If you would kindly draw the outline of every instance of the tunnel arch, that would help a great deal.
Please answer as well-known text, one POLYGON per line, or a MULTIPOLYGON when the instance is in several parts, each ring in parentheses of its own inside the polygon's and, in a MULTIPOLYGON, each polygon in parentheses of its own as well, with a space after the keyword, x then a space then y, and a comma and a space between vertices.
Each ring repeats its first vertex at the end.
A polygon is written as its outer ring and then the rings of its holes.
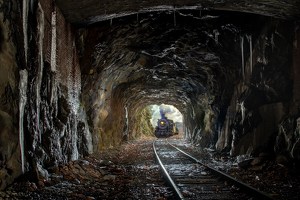
POLYGON ((146 13, 150 12, 165 11, 171 12, 185 10, 195 10, 199 12, 209 10, 214 10, 229 11, 249 13, 284 19, 299 18, 299 2, 291 1, 287 2, 283 2, 279 0, 267 1, 259 0, 255 2, 240 1, 236 0, 228 2, 229 1, 192 0, 186 1, 177 1, 175 2, 167 0, 159 1, 138 1, 126 0, 128 1, 117 0, 112 3, 108 0, 103 1, 99 4, 93 0, 86 0, 74 3, 72 0, 56 0, 57 4, 64 14, 68 21, 75 25, 82 26, 98 22, 126 16, 146 13))
MULTIPOLYGON (((86 81, 87 83, 95 77, 103 81, 100 86, 99 98, 102 99, 111 93, 111 108, 118 110, 111 113, 120 113, 125 117, 125 106, 129 115, 131 115, 143 105, 148 105, 152 102, 169 102, 177 107, 186 115, 184 119, 199 120, 204 120, 205 114, 200 114, 201 117, 196 118, 195 116, 189 117, 192 114, 187 114, 188 110, 192 112, 200 106, 199 112, 203 113, 203 110, 208 110, 207 115, 213 115, 213 111, 210 105, 214 102, 216 98, 220 98, 221 90, 229 82, 226 76, 226 72, 233 70, 239 69, 240 59, 240 50, 234 50, 240 45, 237 43, 233 46, 229 46, 227 40, 234 38, 236 34, 239 34, 238 30, 230 30, 235 26, 223 28, 223 33, 231 36, 220 40, 216 38, 216 35, 212 35, 217 28, 210 25, 210 20, 203 20, 190 17, 192 22, 184 25, 184 21, 187 17, 178 18, 178 23, 175 27, 170 19, 170 13, 152 13, 143 19, 143 23, 139 24, 134 19, 129 17, 127 22, 106 27, 100 39, 91 44, 96 51, 93 58, 95 64, 87 66, 83 63, 83 71, 94 71, 88 77, 86 81), (232 49, 227 53, 237 60, 235 64, 230 58, 231 64, 225 67, 228 58, 225 57, 220 53, 224 47, 222 45, 232 49), (220 86, 219 82, 226 83, 220 86), (110 35, 105 35, 107 31, 110 35), (199 27, 195 28, 196 23, 199 27), (99 76, 96 72, 100 72, 99 76)), ((194 128, 195 124, 191 123, 193 135, 199 133, 199 129, 212 131, 212 128, 202 129, 203 124, 199 127, 194 128)), ((91 28, 89 37, 99 30, 91 28)), ((83 88, 84 93, 93 89, 83 88)), ((217 17, 210 19, 217 22, 217 17)), ((102 125, 106 123, 101 118, 102 125)), ((194 136, 186 135, 190 138, 194 138, 194 136)), ((222 30, 221 25, 218 25, 220 30, 222 30)), ((224 24, 222 18, 220 24, 224 24)), ((94 123, 92 126, 99 126, 94 123)))

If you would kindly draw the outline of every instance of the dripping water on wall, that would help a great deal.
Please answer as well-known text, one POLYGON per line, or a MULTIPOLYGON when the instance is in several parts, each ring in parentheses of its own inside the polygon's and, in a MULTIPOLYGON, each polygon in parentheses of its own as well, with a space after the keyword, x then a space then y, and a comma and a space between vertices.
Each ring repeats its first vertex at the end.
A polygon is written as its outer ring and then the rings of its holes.
POLYGON ((40 103, 41 101, 40 92, 42 80, 44 63, 43 56, 43 49, 44 31, 44 13, 40 4, 39 2, 38 7, 37 13, 38 17, 37 16, 38 24, 38 43, 39 53, 38 58, 39 64, 37 80, 36 91, 37 98, 36 101, 37 113, 36 124, 39 137, 39 141, 41 144, 41 131, 39 126, 40 116, 40 103))
POLYGON ((25 164, 24 145, 24 115, 25 107, 27 100, 27 87, 28 77, 28 73, 26 69, 20 71, 20 75, 19 92, 20 97, 19 106, 19 139, 21 154, 21 159, 22 171, 24 174, 25 170, 24 168, 25 164))

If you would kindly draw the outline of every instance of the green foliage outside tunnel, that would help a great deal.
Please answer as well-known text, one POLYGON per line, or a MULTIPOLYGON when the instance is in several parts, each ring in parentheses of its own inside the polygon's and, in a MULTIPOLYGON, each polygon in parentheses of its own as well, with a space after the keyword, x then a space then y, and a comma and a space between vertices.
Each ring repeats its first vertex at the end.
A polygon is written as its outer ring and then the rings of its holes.
POLYGON ((140 109, 137 113, 135 117, 136 119, 135 127, 136 133, 136 137, 137 139, 143 136, 155 136, 154 133, 154 128, 151 123, 152 113, 150 107, 145 107, 144 109, 140 109))

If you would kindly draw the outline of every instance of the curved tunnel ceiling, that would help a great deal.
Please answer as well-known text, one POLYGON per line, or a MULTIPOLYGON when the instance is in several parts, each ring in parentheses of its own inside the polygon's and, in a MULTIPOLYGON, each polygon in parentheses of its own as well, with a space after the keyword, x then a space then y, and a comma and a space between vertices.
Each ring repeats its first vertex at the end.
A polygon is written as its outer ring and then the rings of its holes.
MULTIPOLYGON (((244 80, 244 65, 250 57, 250 46, 259 40, 262 29, 272 21, 272 17, 284 18, 282 20, 299 18, 299 1, 256 1, 250 4, 246 1, 190 1, 171 3, 167 1, 160 2, 154 1, 121 1, 64 1, 58 0, 57 3, 62 12, 70 23, 86 28, 78 29, 81 40, 79 46, 80 62, 83 84, 82 83, 83 101, 91 108, 87 112, 94 127, 106 127, 105 131, 110 131, 114 126, 110 122, 121 116, 125 117, 125 109, 130 119, 135 114, 137 110, 147 105, 164 103, 175 106, 183 114, 185 118, 190 117, 196 123, 189 127, 206 127, 207 133, 211 132, 210 126, 214 126, 214 119, 218 118, 230 103, 235 90, 235 86, 242 80, 249 83, 249 80, 244 80), (205 118, 212 118, 211 122, 204 123, 205 118), (110 22, 106 19, 114 19, 110 22)), ((254 83, 267 82, 259 75, 256 76, 246 76, 254 83)), ((260 102, 274 102, 278 100, 267 100, 263 96, 260 102)), ((276 86, 275 91, 282 91, 287 87, 276 86)), ((204 141, 206 146, 211 140, 209 135, 204 141)), ((265 62, 258 55, 258 63, 265 62)), ((290 33, 285 33, 284 38, 290 38, 290 33)), ((126 119, 120 118, 120 125, 126 119)), ((130 124, 135 121, 129 119, 130 124)), ((281 37, 275 33, 275 37, 281 37)))
MULTIPOLYGON (((250 30, 260 30, 265 17, 249 14, 241 14, 233 12, 209 11, 203 11, 201 18, 198 11, 185 10, 180 12, 176 17, 176 23, 172 12, 164 11, 140 15, 140 22, 136 22, 136 16, 130 16, 117 20, 111 27, 107 21, 91 27, 86 38, 90 38, 85 45, 85 52, 93 52, 84 54, 81 62, 82 72, 87 78, 83 91, 88 94, 99 93, 102 99, 110 98, 111 93, 113 99, 118 99, 134 111, 146 105, 165 103, 176 107, 183 113, 187 113, 187 106, 196 106, 204 110, 208 109, 209 105, 224 104, 231 97, 233 83, 241 78, 241 64, 240 35, 252 34, 254 38, 258 36, 250 30), (86 62, 91 56, 92 62, 86 62), (95 88, 100 88, 98 92, 95 88), (91 69, 93 73, 89 74, 91 69)), ((100 104, 98 98, 93 98, 91 105, 100 104)))
MULTIPOLYGON (((86 52, 93 52, 94 63, 83 63, 87 69, 91 68, 95 71, 101 71, 105 69, 99 82, 105 79, 105 85, 111 85, 111 89, 106 89, 115 96, 120 93, 115 91, 123 91, 120 99, 124 99, 126 105, 130 102, 135 102, 136 105, 166 103, 174 105, 184 113, 187 103, 197 104, 204 108, 214 101, 222 104, 228 100, 223 97, 232 92, 230 88, 236 78, 240 78, 241 53, 239 47, 239 36, 254 35, 260 30, 262 20, 260 15, 269 16, 286 19, 299 18, 299 2, 292 0, 286 1, 276 0, 270 1, 258 0, 254 2, 234 0, 230 1, 222 0, 213 1, 209 0, 168 1, 106 0, 101 1, 91 0, 76 1, 68 0, 57 0, 56 3, 68 21, 73 24, 81 27, 113 19, 114 27, 106 30, 102 33, 101 38, 85 46, 90 46, 94 49, 86 52), (140 24, 120 23, 121 17, 139 19, 140 24), (110 34, 104 35, 107 30, 110 34)), ((103 32, 103 28, 95 28, 94 32, 103 32)), ((89 37, 95 38, 96 33, 89 37)))
POLYGON ((58 6, 68 21, 74 25, 85 26, 94 23, 114 18, 126 16, 137 13, 145 13, 154 11, 175 10, 189 9, 196 10, 224 10, 258 14, 268 16, 285 19, 297 18, 299 19, 300 15, 299 11, 300 5, 300 1, 290 0, 269 0, 271 1, 259 0, 252 1, 244 0, 185 0, 181 1, 161 0, 142 1, 138 0, 82 0, 78 1, 70 0, 55 0, 58 6))

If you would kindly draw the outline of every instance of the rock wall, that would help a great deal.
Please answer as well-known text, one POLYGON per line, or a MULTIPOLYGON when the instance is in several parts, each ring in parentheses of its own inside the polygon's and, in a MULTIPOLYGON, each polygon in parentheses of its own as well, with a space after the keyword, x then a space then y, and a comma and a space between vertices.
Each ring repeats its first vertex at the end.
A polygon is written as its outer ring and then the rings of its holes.
MULTIPOLYGON (((28 72, 27 103, 25 107, 24 118, 24 132, 25 138, 24 143, 25 147, 28 151, 25 154, 30 167, 33 167, 37 173, 37 179, 47 179, 47 173, 44 169, 55 167, 60 163, 65 163, 71 160, 75 160, 82 156, 86 156, 93 151, 91 135, 87 125, 85 112, 83 107, 80 103, 81 85, 81 75, 77 50, 76 45, 76 38, 74 30, 70 24, 66 22, 64 18, 55 4, 48 0, 44 0, 34 4, 28 14, 28 32, 23 35, 38 35, 32 41, 28 42, 28 56, 25 70, 28 72)), ((27 37, 25 36, 25 42, 27 37)))
MULTIPOLYGON (((293 48, 294 28, 295 26, 293 21, 285 21, 273 19, 269 19, 255 40, 252 40, 253 49, 252 54, 245 54, 246 58, 245 69, 245 78, 240 81, 235 87, 231 101, 227 109, 224 123, 219 123, 218 140, 216 144, 216 148, 221 151, 222 149, 227 150, 231 149, 231 154, 236 155, 250 153, 255 149, 265 144, 270 139, 271 135, 278 133, 278 124, 291 113, 289 111, 293 106, 289 103, 293 97, 293 81, 295 81, 295 77, 293 77, 293 56, 292 52, 293 48)), ((249 48, 249 41, 243 45, 244 49, 249 48)))
POLYGON ((213 77, 214 71, 209 68, 218 67, 218 58, 212 53, 205 57, 205 53, 210 49, 206 45, 206 41, 213 48, 217 48, 214 40, 203 30, 207 23, 195 20, 186 26, 182 18, 178 26, 174 26, 173 16, 168 13, 157 13, 153 14, 146 14, 140 18, 141 23, 136 20, 135 16, 124 19, 118 19, 111 24, 106 22, 94 27, 93 26, 81 31, 80 39, 82 46, 81 64, 83 75, 83 102, 86 106, 90 126, 93 131, 94 148, 100 150, 118 144, 124 138, 133 139, 139 134, 135 126, 137 113, 147 105, 165 103, 173 105, 183 113, 187 113, 186 106, 192 98, 194 103, 208 109, 212 96, 205 94, 205 85, 210 84, 212 91, 217 90, 213 77), (200 26, 193 30, 194 21, 200 26), (203 42, 203 46, 197 45, 203 42))
POLYGON ((274 136, 272 137, 274 145, 274 152, 276 155, 283 156, 289 161, 295 162, 295 161, 299 163, 300 157, 300 139, 299 130, 300 120, 299 115, 300 115, 299 111, 300 101, 299 103, 300 91, 299 87, 300 57, 300 31, 299 27, 300 23, 295 21, 294 31, 295 35, 293 39, 293 66, 291 76, 293 79, 293 94, 292 98, 289 102, 289 116, 284 118, 278 126, 278 130, 274 136))
POLYGON ((146 107, 146 108, 139 110, 136 115, 136 119, 134 131, 137 138, 139 138, 142 136, 155 136, 154 133, 155 130, 151 123, 151 120, 152 116, 151 111, 149 107, 146 107))
POLYGON ((289 103, 293 97, 293 63, 292 50, 295 25, 293 21, 284 20, 252 15, 242 15, 238 18, 232 13, 214 13, 217 15, 205 15, 201 18, 192 17, 194 13, 175 17, 171 12, 150 14, 145 14, 138 19, 134 16, 113 21, 100 23, 97 27, 91 27, 81 30, 80 41, 82 51, 81 58, 81 69, 83 73, 83 101, 87 108, 89 124, 93 131, 94 145, 99 150, 118 144, 122 137, 133 138, 136 134, 134 115, 145 105, 166 103, 174 105, 184 114, 185 130, 186 139, 204 148, 209 147, 230 151, 232 155, 236 155, 250 152, 266 142, 271 135, 278 130, 277 125, 284 117, 288 116, 290 107, 289 103))
POLYGON ((212 109, 211 106, 213 99, 209 100, 211 101, 205 102, 207 103, 205 106, 197 104, 196 103, 188 106, 188 109, 187 114, 184 115, 185 131, 185 138, 191 142, 203 148, 210 147, 214 146, 214 126, 216 118, 212 109))
POLYGON ((19 30, 14 25, 21 17, 17 15, 19 11, 17 2, 11 1, 0 1, 0 74, 0 190, 4 189, 9 184, 11 184, 14 179, 22 174, 20 163, 21 162, 18 129, 18 89, 19 69, 18 65, 19 63, 17 57, 19 53, 15 44, 17 41, 14 31, 19 30))
POLYGON ((1 124, 1 146, 0 167, 1 185, 0 189, 4 188, 23 173, 30 175, 38 179, 48 179, 48 171, 58 166, 58 164, 77 159, 82 156, 86 156, 93 152, 91 135, 89 131, 84 108, 80 102, 81 86, 81 75, 77 50, 75 32, 71 25, 67 23, 59 10, 51 0, 42 0, 40 1, 5 1, 0 3, 1 13, 1 52, 0 56, 1 62, 0 66, 1 74, 0 92, 1 98, 0 112, 1 124))

